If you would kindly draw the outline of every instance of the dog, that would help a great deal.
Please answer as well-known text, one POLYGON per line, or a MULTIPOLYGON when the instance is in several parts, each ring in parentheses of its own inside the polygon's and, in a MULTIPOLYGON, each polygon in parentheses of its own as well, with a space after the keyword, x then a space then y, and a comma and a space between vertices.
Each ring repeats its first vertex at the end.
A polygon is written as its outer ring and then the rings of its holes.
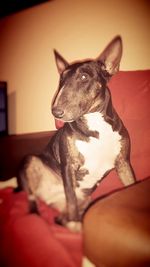
POLYGON ((57 68, 60 75, 60 79, 58 89, 52 102, 52 113, 56 120, 60 120, 64 125, 54 135, 43 152, 39 155, 27 156, 22 162, 18 178, 28 195, 31 210, 37 208, 37 200, 39 199, 61 212, 56 221, 74 231, 80 228, 80 222, 83 214, 91 199, 91 194, 103 177, 104 177, 114 168, 125 187, 135 182, 135 176, 130 161, 130 140, 128 132, 113 106, 110 91, 107 86, 108 81, 119 70, 119 66, 122 54, 122 40, 120 36, 116 36, 107 46, 101 54, 94 60, 88 60, 75 62, 70 65, 55 49, 54 51, 57 68))

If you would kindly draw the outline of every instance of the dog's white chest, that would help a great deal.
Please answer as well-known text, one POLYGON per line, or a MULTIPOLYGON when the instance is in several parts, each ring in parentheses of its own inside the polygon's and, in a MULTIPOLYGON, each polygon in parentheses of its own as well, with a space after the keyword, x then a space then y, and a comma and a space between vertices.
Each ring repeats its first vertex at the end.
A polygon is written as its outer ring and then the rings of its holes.
POLYGON ((80 188, 90 188, 95 185, 97 181, 101 179, 107 171, 112 169, 113 167, 114 169, 115 160, 120 151, 121 147, 121 137, 118 132, 114 132, 112 129, 111 125, 104 121, 104 120, 101 114, 97 112, 85 115, 85 117, 87 120, 88 125, 89 129, 95 131, 99 132, 99 139, 92 137, 91 136, 89 142, 82 141, 80 140, 76 140, 76 144, 77 148, 79 151, 84 157, 84 164, 81 168, 86 168, 89 172, 89 174, 85 176, 83 180, 79 182, 80 184, 80 188))

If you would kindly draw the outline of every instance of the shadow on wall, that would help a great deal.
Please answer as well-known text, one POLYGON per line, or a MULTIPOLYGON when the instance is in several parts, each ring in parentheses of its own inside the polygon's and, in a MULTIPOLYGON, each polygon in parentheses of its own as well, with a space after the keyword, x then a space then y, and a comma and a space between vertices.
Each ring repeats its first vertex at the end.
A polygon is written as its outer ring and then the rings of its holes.
POLYGON ((16 111, 16 92, 13 92, 9 94, 8 97, 8 132, 9 134, 13 134, 16 133, 16 118, 17 120, 16 114, 17 116, 16 111), (11 132, 10 130, 11 128, 11 132))

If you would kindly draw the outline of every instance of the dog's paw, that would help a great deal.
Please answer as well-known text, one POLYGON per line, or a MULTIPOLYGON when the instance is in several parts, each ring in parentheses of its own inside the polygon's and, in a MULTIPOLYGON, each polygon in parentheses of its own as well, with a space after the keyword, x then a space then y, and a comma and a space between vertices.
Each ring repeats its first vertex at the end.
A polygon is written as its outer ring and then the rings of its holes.
POLYGON ((56 223, 67 228, 72 232, 77 232, 75 233, 80 232, 81 232, 82 228, 82 223, 79 221, 68 221, 67 217, 62 215, 59 216, 55 218, 55 223, 56 223))
POLYGON ((81 232, 82 228, 82 224, 83 223, 74 221, 70 221, 66 223, 66 227, 72 232, 77 232, 75 233, 80 232, 81 232))

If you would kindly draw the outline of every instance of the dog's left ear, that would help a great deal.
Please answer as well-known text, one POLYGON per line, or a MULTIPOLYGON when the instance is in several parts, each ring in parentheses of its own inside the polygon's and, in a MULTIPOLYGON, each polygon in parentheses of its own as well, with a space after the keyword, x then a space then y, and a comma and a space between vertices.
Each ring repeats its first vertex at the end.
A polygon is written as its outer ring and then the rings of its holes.
POLYGON ((120 36, 116 36, 108 45, 101 54, 98 58, 97 60, 102 62, 105 65, 102 68, 111 76, 115 74, 119 69, 120 62, 122 54, 122 40, 120 36))
POLYGON ((61 74, 67 67, 69 65, 67 61, 55 50, 54 51, 55 59, 57 67, 59 74, 61 74))

